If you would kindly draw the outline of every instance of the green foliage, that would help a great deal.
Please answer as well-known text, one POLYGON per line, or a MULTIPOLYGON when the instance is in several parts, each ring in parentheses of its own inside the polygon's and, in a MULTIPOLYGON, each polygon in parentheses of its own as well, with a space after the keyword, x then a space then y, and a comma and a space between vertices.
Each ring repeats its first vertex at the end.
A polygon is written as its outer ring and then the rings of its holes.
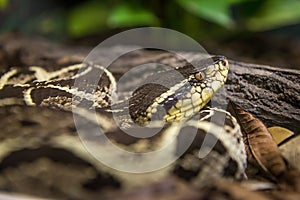
POLYGON ((69 13, 67 22, 68 26, 68 33, 73 37, 81 37, 95 33, 98 33, 108 28, 106 25, 106 22, 109 10, 107 6, 99 1, 85 1, 85 2, 72 8, 69 13))
POLYGON ((12 2, 14 2, 13 11, 6 20, 3 20, 0 30, 18 30, 22 32, 38 32, 49 35, 54 34, 59 38, 67 35, 72 38, 85 37, 90 35, 109 32, 110 30, 139 27, 142 26, 160 26, 177 30, 189 35, 200 40, 213 39, 236 35, 239 33, 246 33, 250 34, 254 32, 268 30, 292 24, 300 23, 300 0, 195 0, 150 0, 146 1, 134 0, 123 1, 121 0, 91 0, 83 1, 69 5, 68 9, 58 7, 56 10, 50 9, 40 12, 41 14, 34 16, 34 13, 40 13, 28 10, 27 17, 23 19, 24 9, 20 7, 26 3, 26 0, 19 1, 0 0, 0 10, 5 12, 12 2), (20 6, 19 10, 14 8, 18 8, 20 6))
POLYGON ((150 26, 158 26, 159 24, 159 19, 155 16, 153 12, 147 10, 141 7, 135 7, 128 4, 120 4, 115 6, 110 13, 107 20, 107 24, 112 28, 119 27, 143 26, 147 25, 150 26))
POLYGON ((218 24, 227 28, 231 28, 234 24, 233 20, 231 16, 230 9, 231 1, 227 0, 211 1, 213 0, 177 0, 178 4, 186 9, 187 11, 207 20, 218 24))
POLYGON ((142 26, 162 26, 175 29, 196 37, 219 37, 241 31, 260 31, 300 22, 300 1, 296 0, 289 0, 285 1, 279 0, 189 0, 163 1, 140 1, 136 0, 126 1, 116 0, 113 6, 107 2, 95 1, 93 0, 77 6, 71 10, 69 20, 69 33, 74 37, 87 35, 91 33, 100 32, 107 29, 142 26), (232 7, 238 11, 239 15, 233 16, 232 7), (166 8, 163 13, 158 9, 161 4, 166 8), (157 16, 165 16, 163 19, 157 16), (207 25, 208 21, 211 25, 207 25), (206 28, 209 27, 209 32, 206 28))
POLYGON ((115 28, 127 27, 142 26, 148 25, 149 26, 159 26, 159 19, 155 16, 153 12, 147 10, 142 7, 133 6, 129 4, 119 4, 114 7, 110 9, 108 4, 104 4, 99 1, 88 1, 84 3, 77 6, 70 11, 68 21, 68 31, 72 37, 80 37, 91 34, 103 31, 104 29, 115 28))
POLYGON ((54 38, 62 37, 62 36, 64 32, 65 20, 64 21, 65 16, 64 15, 64 11, 60 9, 55 10, 55 9, 48 12, 44 13, 38 18, 36 20, 32 20, 33 22, 36 21, 36 26, 34 23, 35 26, 38 30, 37 31, 42 33, 46 35, 50 35, 54 38))
POLYGON ((256 31, 266 30, 282 26, 283 25, 287 25, 291 24, 298 23, 300 22, 300 1, 298 0, 266 0, 258 7, 257 7, 256 11, 253 15, 249 16, 246 22, 246 25, 249 30, 256 31))
POLYGON ((0 10, 4 10, 6 7, 8 3, 8 0, 0 0, 0 10))

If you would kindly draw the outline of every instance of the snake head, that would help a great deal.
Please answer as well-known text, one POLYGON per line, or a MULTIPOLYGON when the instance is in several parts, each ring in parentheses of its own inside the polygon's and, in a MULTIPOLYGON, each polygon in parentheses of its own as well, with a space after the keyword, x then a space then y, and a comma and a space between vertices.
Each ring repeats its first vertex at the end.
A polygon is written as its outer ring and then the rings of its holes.
POLYGON ((223 56, 214 56, 213 58, 212 56, 213 64, 208 66, 204 71, 205 75, 208 79, 224 81, 225 83, 228 74, 229 66, 228 60, 223 56), (221 76, 223 77, 220 77, 221 76))
MULTIPOLYGON (((227 79, 229 68, 229 64, 227 59, 223 56, 212 56, 213 63, 202 69, 190 75, 188 78, 187 84, 185 84, 180 88, 178 89, 176 94, 180 94, 180 96, 176 95, 177 102, 172 106, 168 106, 169 108, 164 118, 167 122, 179 120, 183 118, 189 118, 198 112, 210 101, 212 97, 225 83, 227 79), (178 92, 183 90, 183 88, 185 92, 178 92)), ((166 99, 165 103, 169 101, 166 99)), ((174 99, 174 97, 171 98, 174 99)))
MULTIPOLYGON (((184 118, 189 118, 200 111, 211 99, 214 94, 223 86, 227 78, 229 68, 228 61, 224 56, 215 56, 209 59, 209 65, 206 61, 196 66, 188 65, 177 70, 183 75, 182 78, 175 82, 171 87, 167 88, 161 85, 151 84, 146 85, 138 91, 131 102, 131 115, 136 123, 141 124, 145 124, 154 119, 160 120, 162 119, 167 122, 178 121, 184 118)), ((166 79, 169 75, 168 73, 161 75, 162 79, 166 79)))

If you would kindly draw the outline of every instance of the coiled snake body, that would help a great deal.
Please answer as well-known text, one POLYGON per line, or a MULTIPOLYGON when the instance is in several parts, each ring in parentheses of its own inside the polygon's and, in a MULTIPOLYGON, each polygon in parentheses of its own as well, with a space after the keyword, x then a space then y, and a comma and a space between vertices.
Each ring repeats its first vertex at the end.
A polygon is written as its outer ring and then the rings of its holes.
MULTIPOLYGON (((176 161, 155 172, 136 175, 120 172, 95 161, 81 150, 77 150, 75 143, 62 144, 62 139, 75 138, 76 134, 65 138, 60 135, 47 136, 48 140, 43 142, 36 140, 37 135, 24 139, 21 143, 18 137, 7 139, 3 138, 1 145, 7 148, 0 154, 0 163, 1 173, 5 174, 4 171, 16 167, 12 161, 14 152, 37 151, 52 145, 56 148, 64 148, 89 163, 94 163, 96 170, 103 175, 101 184, 105 184, 104 180, 125 186, 140 184, 147 180, 157 181, 168 174, 172 174, 191 182, 199 187, 219 178, 226 177, 237 179, 243 179, 246 165, 246 155, 239 126, 234 117, 222 109, 205 107, 215 93, 222 87, 226 80, 229 68, 227 59, 222 56, 212 57, 212 62, 204 62, 195 67, 189 64, 170 70, 163 70, 144 79, 145 84, 138 87, 129 96, 125 91, 122 100, 115 101, 114 96, 118 89, 116 77, 120 78, 120 75, 115 75, 106 68, 95 64, 85 63, 69 66, 55 71, 49 71, 40 67, 29 67, 28 69, 12 68, 7 72, 3 73, 0 80, 0 107, 9 107, 19 105, 26 110, 28 106, 39 106, 57 110, 70 111, 86 123, 98 124, 113 144, 127 151, 145 153, 158 150, 171 141, 175 141, 171 152, 161 152, 161 154, 173 154, 179 157, 176 161), (142 137, 137 137, 125 134, 124 131, 128 130, 134 126, 151 129, 161 128, 157 134, 150 137, 142 132, 137 132, 142 137), (190 145, 186 147, 185 140, 190 137, 194 138, 190 145), (207 138, 213 139, 214 143, 207 142, 207 138)), ((0 181, 0 187, 5 188, 6 181, 0 181)), ((106 152, 107 156, 113 156, 113 152, 106 152)), ((44 156, 56 160, 45 152, 44 156)), ((85 133, 91 134, 91 130, 85 129, 85 133)), ((93 145, 92 135, 88 143, 93 145)), ((94 180, 91 176, 85 179, 94 180)), ((1 179, 7 180, 5 175, 1 179)), ((26 163, 38 159, 32 159, 26 163)), ((158 159, 152 162, 160 162, 158 159)))

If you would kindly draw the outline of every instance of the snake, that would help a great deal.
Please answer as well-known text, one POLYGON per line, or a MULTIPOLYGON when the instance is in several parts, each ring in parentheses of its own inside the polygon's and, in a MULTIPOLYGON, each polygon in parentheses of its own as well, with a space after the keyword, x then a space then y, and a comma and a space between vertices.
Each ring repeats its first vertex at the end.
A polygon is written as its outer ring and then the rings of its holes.
MULTIPOLYGON (((12 136, 3 134, 0 144, 3 150, 0 156, 0 188, 7 190, 21 190, 11 186, 8 174, 17 169, 18 164, 22 164, 23 168, 28 171, 24 165, 34 163, 38 166, 43 164, 39 162, 45 158, 49 160, 59 160, 59 152, 64 152, 65 157, 75 157, 92 168, 97 175, 92 176, 88 173, 82 172, 82 177, 75 180, 76 184, 70 183, 93 194, 94 190, 86 189, 83 179, 92 188, 107 184, 111 187, 132 187, 153 181, 156 182, 167 176, 172 175, 197 187, 202 187, 221 178, 228 178, 234 180, 245 180, 246 158, 245 147, 243 143, 240 127, 235 118, 226 110, 208 105, 214 95, 220 90, 227 80, 229 65, 227 58, 223 56, 215 56, 200 62, 196 66, 189 63, 179 66, 166 69, 156 69, 146 76, 142 76, 139 72, 127 85, 119 83, 124 72, 119 73, 99 64, 85 62, 60 68, 51 69, 39 66, 19 67, 13 67, 1 74, 0 83, 0 106, 3 115, 11 116, 14 109, 24 113, 22 118, 29 119, 23 125, 31 126, 31 121, 39 121, 39 114, 41 119, 53 112, 68 118, 76 117, 81 120, 83 124, 97 124, 112 143, 100 145, 115 145, 124 150, 137 153, 147 153, 158 150, 173 141, 171 150, 160 153, 162 159, 167 156, 176 156, 176 160, 163 168, 145 173, 139 174, 124 172, 112 168, 94 159, 81 145, 76 134, 77 130, 73 130, 71 134, 56 133, 52 135, 39 136, 39 132, 47 132, 47 130, 37 130, 29 133, 33 136, 19 136, 15 132, 12 136), (138 137, 123 133, 137 126, 143 129, 138 129, 138 137), (150 136, 143 133, 144 128, 151 130, 159 129, 157 134, 150 136), (38 156, 28 160, 24 159, 26 152, 38 156), (215 144, 207 143, 206 138, 213 139, 215 144), (192 138, 190 145, 186 147, 186 140, 192 138), (46 150, 57 151, 54 155, 46 151, 46 150), (126 91, 128 84, 131 91, 126 91), (31 115, 26 113, 36 113, 31 115)), ((91 135, 87 142, 97 149, 99 144, 95 144, 94 139, 91 135)), ((153 159, 146 163, 147 167, 160 160, 153 159)), ((114 152, 108 151, 106 157, 115 156, 114 152)), ((91 134, 91 129, 82 129, 87 134, 91 134)), ((51 124, 51 119, 48 120, 44 128, 51 124)), ((60 188, 65 193, 73 193, 60 188)), ((42 182, 45 188, 50 186, 42 182)), ((22 126, 20 132, 22 135, 22 126)))

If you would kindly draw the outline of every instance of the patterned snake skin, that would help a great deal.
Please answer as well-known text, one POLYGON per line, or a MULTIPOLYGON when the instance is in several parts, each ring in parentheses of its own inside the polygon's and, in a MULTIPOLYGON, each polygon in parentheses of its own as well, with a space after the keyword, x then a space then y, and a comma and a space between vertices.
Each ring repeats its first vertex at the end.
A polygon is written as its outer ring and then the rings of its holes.
MULTIPOLYGON (((9 176, 13 177, 17 170, 30 171, 31 165, 51 168, 52 164, 42 159, 58 160, 62 151, 65 157, 73 156, 88 164, 93 166, 94 173, 99 175, 91 175, 82 169, 82 177, 73 178, 71 169, 69 175, 61 175, 70 181, 70 186, 82 190, 82 180, 90 180, 101 179, 101 182, 93 182, 94 185, 100 184, 120 187, 130 187, 158 180, 171 174, 189 182, 196 186, 200 187, 220 178, 243 179, 246 166, 246 154, 239 125, 234 117, 224 110, 207 106, 213 95, 225 84, 229 68, 227 59, 222 56, 217 56, 206 61, 200 62, 198 66, 187 65, 167 70, 160 70, 145 77, 136 77, 142 87, 136 87, 132 93, 119 91, 118 81, 122 75, 111 72, 108 68, 92 63, 83 63, 69 66, 56 70, 47 69, 35 66, 19 68, 12 68, 6 72, 2 73, 0 80, 0 98, 1 116, 6 115, 8 120, 1 136, 0 144, 3 150, 0 155, 0 188, 15 191, 28 191, 25 187, 21 189, 14 186, 10 180, 9 176), (57 132, 49 134, 54 127, 69 126, 64 121, 72 117, 73 113, 77 130, 72 132, 85 135, 80 139, 93 148, 93 152, 100 152, 105 146, 114 145, 128 152, 145 153, 156 151, 168 144, 172 147, 167 151, 162 151, 159 158, 142 164, 148 173, 133 174, 113 169, 105 163, 100 162, 97 156, 89 154, 82 146, 76 134, 66 134, 57 132), (26 136, 26 126, 29 122, 47 119, 47 113, 54 111, 66 118, 58 116, 62 124, 52 124, 53 128, 45 129, 51 122, 51 118, 35 132, 30 131, 26 136), (18 120, 29 118, 21 127, 9 129, 9 117, 14 116, 14 109, 24 113, 25 117, 20 116, 18 120), (93 126, 99 126, 111 143, 103 142, 99 146, 99 141, 93 135, 93 126), (151 137, 142 131, 137 131, 138 137, 124 133, 136 126, 153 130, 159 129, 151 137), (158 170, 151 170, 152 162, 156 164, 166 157, 175 157, 174 161, 158 170), (192 138, 190 145, 186 145, 187 138, 192 138), (37 155, 25 160, 26 155, 37 155), (47 136, 41 134, 46 132, 47 136)), ((126 163, 118 163, 119 166, 131 163, 108 148, 104 155, 126 163)), ((45 189, 49 186, 45 177, 41 187, 45 189)), ((58 183, 57 188, 65 193, 73 193, 61 188, 58 183)), ((52 172, 47 172, 49 177, 54 176, 52 172)), ((131 167, 127 172, 135 172, 131 167)), ((57 170, 66 166, 60 165, 57 170)), ((131 85, 136 85, 133 79, 131 85)), ((126 83, 122 87, 127 88, 126 83)))

